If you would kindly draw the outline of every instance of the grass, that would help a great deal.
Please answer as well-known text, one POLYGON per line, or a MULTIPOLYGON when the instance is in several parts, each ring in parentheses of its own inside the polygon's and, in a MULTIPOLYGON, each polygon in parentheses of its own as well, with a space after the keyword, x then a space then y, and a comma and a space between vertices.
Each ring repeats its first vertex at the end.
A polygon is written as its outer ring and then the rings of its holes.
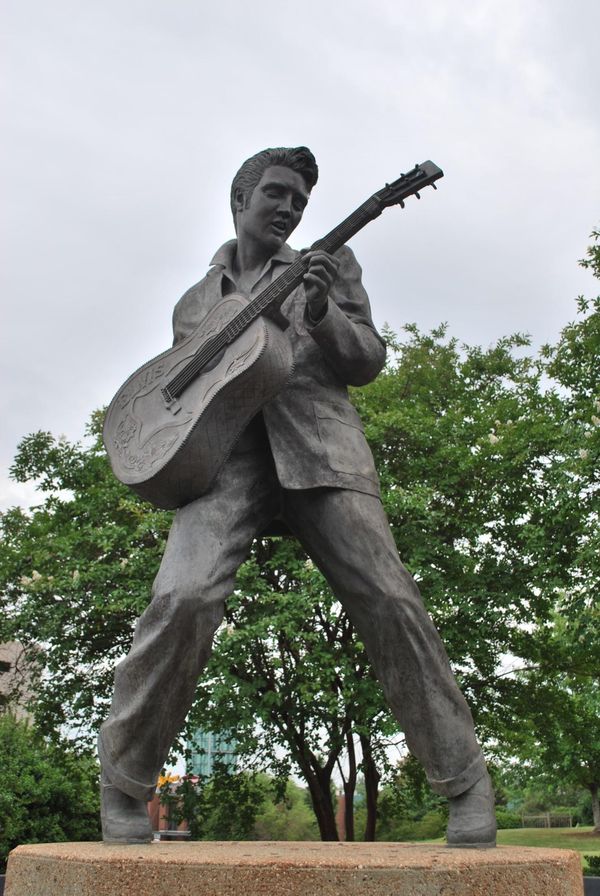
MULTIPOLYGON (((580 853, 583 870, 588 870, 583 855, 600 855, 600 834, 594 834, 591 826, 586 827, 582 826, 577 828, 553 828, 549 829, 541 828, 507 829, 498 831, 497 840, 499 846, 535 847, 565 849, 570 849, 580 853)), ((429 842, 444 843, 443 839, 429 842)))
POLYGON ((568 849, 574 850, 580 853, 584 870, 588 867, 583 858, 583 854, 600 855, 600 834, 594 834, 591 827, 579 827, 577 828, 553 828, 549 829, 541 828, 508 829, 498 831, 498 844, 505 846, 523 846, 568 849))

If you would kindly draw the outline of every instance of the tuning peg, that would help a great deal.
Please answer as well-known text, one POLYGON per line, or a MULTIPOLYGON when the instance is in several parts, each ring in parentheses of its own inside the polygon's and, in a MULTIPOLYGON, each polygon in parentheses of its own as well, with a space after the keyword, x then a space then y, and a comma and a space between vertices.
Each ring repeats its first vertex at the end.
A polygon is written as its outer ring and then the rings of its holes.
POLYGON ((414 194, 418 200, 419 199, 422 197, 420 197, 420 193, 419 192, 415 192, 414 194))
POLYGON ((405 203, 404 200, 400 200, 400 203, 399 203, 402 209, 406 208, 405 207, 405 203))
POLYGON ((434 190, 437 190, 438 189, 436 185, 432 182, 430 185, 432 186, 434 190))

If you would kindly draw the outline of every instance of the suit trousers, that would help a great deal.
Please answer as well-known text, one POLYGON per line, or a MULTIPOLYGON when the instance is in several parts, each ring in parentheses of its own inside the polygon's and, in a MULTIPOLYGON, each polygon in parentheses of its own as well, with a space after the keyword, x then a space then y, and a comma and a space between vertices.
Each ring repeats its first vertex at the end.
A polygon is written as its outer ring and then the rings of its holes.
POLYGON ((475 736, 471 714, 453 676, 444 647, 426 611, 415 582, 401 562, 379 497, 339 488, 281 490, 269 449, 234 452, 209 493, 177 511, 148 607, 138 621, 129 654, 117 665, 112 709, 98 736, 101 765, 113 784, 134 798, 151 800, 166 757, 192 703, 197 681, 210 655, 214 635, 223 618, 225 601, 233 590, 236 571, 247 556, 253 540, 279 513, 324 575, 355 626, 411 751, 422 763, 433 790, 450 798, 461 794, 483 775, 486 766, 475 736))

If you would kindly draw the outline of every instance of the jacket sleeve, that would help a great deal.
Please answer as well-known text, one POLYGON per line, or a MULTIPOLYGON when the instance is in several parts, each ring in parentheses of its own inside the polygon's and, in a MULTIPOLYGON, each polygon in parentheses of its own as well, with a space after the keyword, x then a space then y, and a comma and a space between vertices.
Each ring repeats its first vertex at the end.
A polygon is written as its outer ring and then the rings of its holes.
POLYGON ((368 296, 362 284, 362 271, 351 249, 344 245, 336 254, 340 261, 338 275, 330 291, 325 313, 316 324, 311 322, 306 309, 304 326, 321 349, 329 364, 345 384, 358 386, 366 384, 375 378, 385 364, 386 350, 385 343, 373 324, 368 296))
POLYGON ((197 303, 197 294, 198 284, 185 293, 175 306, 172 319, 173 333, 173 345, 175 345, 184 339, 193 331, 197 316, 197 310, 195 306, 197 303))
POLYGON ((210 291, 210 286, 221 273, 222 267, 211 268, 203 279, 187 290, 175 306, 172 317, 173 333, 173 344, 175 345, 191 334, 199 325, 202 318, 210 309, 211 305, 206 296, 210 291))

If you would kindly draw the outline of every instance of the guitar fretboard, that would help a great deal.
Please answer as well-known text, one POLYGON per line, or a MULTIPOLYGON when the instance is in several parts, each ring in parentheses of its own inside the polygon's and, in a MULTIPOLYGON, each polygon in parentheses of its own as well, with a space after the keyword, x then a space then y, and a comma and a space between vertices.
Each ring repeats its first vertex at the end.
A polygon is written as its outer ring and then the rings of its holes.
MULTIPOLYGON (((279 307, 287 297, 302 281, 308 267, 308 262, 303 254, 292 265, 246 306, 215 336, 207 340, 194 356, 161 391, 168 406, 176 400, 209 362, 240 335, 256 319, 270 307, 279 307)), ((333 253, 348 241, 368 223, 380 215, 385 207, 392 204, 404 205, 404 199, 412 195, 419 197, 418 190, 428 185, 435 186, 434 181, 443 176, 443 172, 430 161, 417 166, 394 182, 372 196, 325 236, 311 245, 310 250, 321 249, 328 253, 333 253)))

